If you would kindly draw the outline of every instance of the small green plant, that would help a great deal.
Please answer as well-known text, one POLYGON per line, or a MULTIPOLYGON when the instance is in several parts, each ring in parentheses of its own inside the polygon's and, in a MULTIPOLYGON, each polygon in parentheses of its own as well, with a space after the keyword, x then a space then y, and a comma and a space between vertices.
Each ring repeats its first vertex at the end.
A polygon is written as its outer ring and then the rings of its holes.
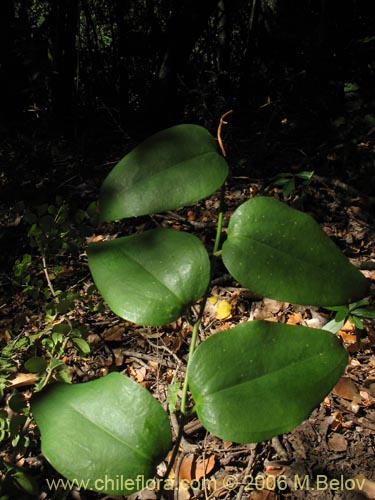
MULTIPOLYGON (((263 296, 304 305, 330 306, 350 304, 363 298, 368 292, 367 280, 347 259, 312 218, 271 197, 257 196, 240 205, 231 216, 227 229, 226 239, 222 245, 223 208, 217 215, 217 231, 214 245, 208 251, 196 235, 180 231, 157 227, 140 233, 88 245, 88 262, 95 284, 112 311, 122 318, 141 325, 158 326, 170 323, 182 316, 191 319, 190 307, 197 304, 187 364, 187 374, 183 382, 180 403, 176 399, 177 392, 171 387, 168 402, 171 410, 179 408, 179 431, 166 477, 178 452, 184 422, 193 411, 207 430, 225 440, 237 442, 258 442, 291 430, 304 420, 338 381, 347 364, 347 353, 337 337, 324 330, 260 321, 242 323, 229 330, 211 335, 198 345, 199 327, 210 292, 210 282, 220 259, 232 276, 242 285, 263 296), (188 392, 195 404, 190 408, 188 392)), ((71 384, 49 384, 31 399, 31 410, 41 433, 42 452, 55 469, 69 480, 87 480, 89 489, 112 494, 128 494, 139 489, 138 477, 153 478, 158 464, 170 449, 172 438, 167 413, 149 392, 131 379, 117 372, 87 383, 71 384), (123 478, 121 484, 105 479, 123 478)), ((126 155, 103 182, 99 201, 101 222, 155 214, 193 204, 222 187, 228 175, 227 161, 217 150, 215 140, 206 129, 195 125, 180 125, 155 134, 126 155)))
MULTIPOLYGON (((41 332, 9 342, 3 349, 0 359, 0 382, 1 398, 3 398, 5 390, 9 388, 9 377, 18 372, 18 377, 22 377, 22 381, 34 386, 34 392, 39 392, 50 383, 55 382, 71 383, 71 377, 68 366, 64 360, 68 353, 68 349, 74 348, 80 355, 85 356, 90 353, 90 348, 85 339, 87 333, 85 327, 80 325, 74 327, 69 320, 59 317, 60 323, 54 324, 58 316, 55 312, 52 316, 46 315, 47 325, 41 332), (22 366, 19 365, 21 357, 26 359, 22 366)), ((15 465, 18 459, 27 455, 31 444, 35 447, 39 446, 37 442, 31 443, 30 416, 29 406, 23 395, 14 389, 4 409, 0 410, 0 441, 6 445, 10 453, 6 460, 0 460, 0 474, 1 478, 0 497, 9 499, 18 498, 32 499, 37 497, 38 487, 36 480, 25 468, 15 465)))
POLYGON ((6 409, 0 410, 0 442, 10 442, 12 453, 10 460, 0 460, 0 473, 1 479, 0 492, 1 498, 7 499, 12 498, 26 498, 22 495, 28 495, 27 498, 35 497, 38 492, 37 484, 34 478, 22 468, 14 464, 16 457, 24 456, 30 445, 29 425, 31 420, 29 407, 27 402, 23 395, 15 391, 9 398, 6 409))
POLYGON ((274 179, 272 183, 273 185, 281 188, 283 198, 288 198, 297 188, 301 188, 303 193, 304 189, 310 184, 314 174, 314 171, 304 171, 296 173, 281 173, 277 175, 274 179))
POLYGON ((336 312, 335 317, 322 328, 336 334, 344 325, 348 320, 352 322, 357 329, 362 330, 364 329, 364 325, 363 320, 375 320, 375 309, 370 308, 368 300, 365 299, 351 304, 327 308, 328 309, 336 312))
MULTIPOLYGON (((60 272, 63 272, 64 268, 57 260, 67 254, 77 254, 86 237, 91 233, 92 228, 91 224, 95 217, 95 211, 90 204, 87 211, 72 208, 70 204, 58 195, 54 204, 43 203, 32 207, 26 207, 22 201, 16 205, 16 211, 21 214, 23 220, 27 227, 27 234, 31 253, 27 253, 16 260, 13 266, 13 281, 24 293, 35 301, 42 296, 45 301, 53 300, 55 297, 49 276, 58 276, 60 272), (35 254, 31 255, 34 249, 35 254), (52 266, 49 261, 53 261, 52 266)), ((62 290, 56 290, 56 295, 63 294, 62 290)), ((62 296, 60 303, 66 302, 62 296)))

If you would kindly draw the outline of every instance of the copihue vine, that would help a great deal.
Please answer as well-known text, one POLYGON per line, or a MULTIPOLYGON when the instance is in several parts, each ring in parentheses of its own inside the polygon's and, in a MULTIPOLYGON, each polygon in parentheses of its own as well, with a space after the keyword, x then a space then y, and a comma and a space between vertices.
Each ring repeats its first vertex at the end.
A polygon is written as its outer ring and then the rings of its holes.
MULTIPOLYGON (((242 285, 263 296, 296 304, 333 307, 350 304, 363 298, 368 293, 367 280, 346 258, 311 217, 271 197, 257 196, 239 206, 230 218, 225 241, 220 250, 222 211, 218 214, 217 234, 211 256, 196 235, 171 229, 157 228, 107 241, 89 244, 87 252, 89 267, 95 283, 111 310, 123 319, 142 325, 159 326, 170 323, 187 314, 191 306, 199 302, 198 314, 194 321, 186 374, 180 405, 180 433, 174 445, 174 457, 177 453, 183 424, 189 412, 187 395, 190 391, 197 417, 208 431, 225 440, 243 443, 262 441, 291 430, 301 423, 335 385, 347 365, 347 354, 340 341, 330 331, 261 321, 249 321, 210 336, 197 346, 198 330, 209 292, 213 265, 220 258, 231 275, 242 285)), ((32 413, 40 429, 43 454, 55 469, 69 480, 89 480, 88 487, 99 492, 128 494, 140 488, 136 477, 154 478, 157 465, 171 448, 172 437, 167 413, 145 388, 120 373, 111 373, 94 381, 70 385, 62 383, 52 384, 33 397, 31 404, 32 413), (107 479, 125 477, 121 483, 107 479)), ((229 171, 225 154, 220 154, 214 137, 202 126, 183 124, 164 130, 147 139, 124 157, 109 174, 102 185, 99 202, 101 221, 111 221, 173 210, 192 204, 210 195, 223 186, 229 171)))

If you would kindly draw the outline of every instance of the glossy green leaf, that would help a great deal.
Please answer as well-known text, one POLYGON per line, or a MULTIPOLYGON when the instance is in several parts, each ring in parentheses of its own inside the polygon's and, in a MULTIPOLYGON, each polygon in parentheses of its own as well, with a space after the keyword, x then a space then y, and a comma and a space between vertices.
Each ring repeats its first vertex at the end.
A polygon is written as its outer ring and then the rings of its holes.
POLYGON ((225 440, 237 442, 258 442, 289 431, 306 419, 312 409, 319 404, 336 383, 347 365, 347 355, 339 340, 334 335, 321 330, 264 321, 252 321, 238 326, 230 330, 212 335, 195 350, 189 367, 188 376, 190 390, 196 405, 196 411, 203 426, 215 435, 225 440))
POLYGON ((88 263, 96 285, 111 309, 122 318, 139 324, 157 326, 172 322, 179 318, 186 308, 204 294, 210 279, 210 267, 209 258, 206 250, 198 238, 187 233, 160 228, 106 242, 90 244, 88 248, 88 263))
POLYGON ((294 209, 275 199, 267 197, 256 197, 241 205, 233 214, 228 227, 228 238, 223 246, 222 257, 225 265, 234 278, 244 286, 261 295, 275 299, 305 305, 329 306, 349 303, 365 296, 368 290, 366 279, 347 259, 341 251, 324 232, 316 221, 307 214, 294 209))
POLYGON ((170 449, 171 434, 167 415, 159 404, 148 391, 132 380, 118 373, 112 373, 104 377, 87 383, 70 385, 66 384, 54 384, 32 398, 31 405, 32 413, 41 432, 42 451, 45 457, 58 472, 71 481, 86 481, 87 488, 103 493, 118 494, 127 494, 142 489, 142 484, 137 483, 137 477, 141 476, 145 481, 154 476, 156 467, 170 449))
POLYGON ((228 165, 222 156, 218 154, 215 141, 211 134, 204 127, 188 124, 176 126, 162 131, 150 137, 125 156, 115 167, 106 178, 102 186, 99 205, 101 220, 106 221, 156 213, 174 209, 194 203, 216 191, 224 182, 228 173, 228 165))

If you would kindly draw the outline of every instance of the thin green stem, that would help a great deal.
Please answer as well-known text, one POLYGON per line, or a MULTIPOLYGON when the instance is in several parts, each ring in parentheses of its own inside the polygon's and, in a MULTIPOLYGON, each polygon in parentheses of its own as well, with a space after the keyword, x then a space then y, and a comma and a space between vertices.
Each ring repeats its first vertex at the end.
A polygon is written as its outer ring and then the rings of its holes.
POLYGON ((188 387, 188 372, 193 353, 195 349, 197 341, 200 323, 203 315, 209 292, 209 288, 208 288, 203 298, 199 308, 198 317, 194 323, 190 346, 189 349, 187 367, 181 397, 180 416, 178 430, 178 434, 175 442, 173 446, 172 456, 171 457, 166 471, 163 476, 160 490, 158 491, 157 500, 160 500, 163 492, 164 484, 172 469, 179 450, 179 448, 183 435, 183 430, 184 424, 187 418, 187 412, 186 407, 188 387))
MULTIPOLYGON (((183 385, 180 409, 180 416, 177 436, 173 447, 173 451, 166 471, 162 479, 161 486, 157 495, 157 500, 160 500, 163 493, 164 485, 172 469, 179 450, 180 445, 183 435, 183 427, 188 415, 186 407, 189 381, 189 369, 194 351, 196 347, 200 325, 204 312, 206 304, 210 291, 210 287, 208 287, 201 301, 197 318, 193 326, 193 330, 189 349, 186 373, 183 385)), ((219 253, 223 221, 223 216, 225 208, 225 186, 222 186, 221 190, 220 203, 215 240, 213 251, 211 258, 211 278, 214 274, 214 269, 219 253)), ((225 149, 221 137, 221 133, 222 125, 228 123, 223 120, 228 114, 232 113, 232 110, 226 113, 221 117, 217 132, 217 136, 220 148, 224 157, 226 157, 225 149)))
POLYGON ((47 267, 46 260, 45 256, 43 252, 41 252, 42 263, 43 271, 44 272, 47 283, 48 286, 54 299, 58 301, 56 294, 50 279, 47 267))
POLYGON ((182 415, 186 416, 186 405, 188 386, 188 373, 189 367, 193 353, 195 349, 199 330, 199 327, 205 306, 207 298, 207 293, 202 301, 199 312, 198 318, 194 324, 193 329, 189 351, 188 358, 186 373, 183 386, 181 400, 181 405, 180 410, 182 415))
POLYGON ((220 242, 222 229, 223 217, 223 211, 220 211, 218 215, 218 219, 217 228, 214 246, 213 251, 213 255, 215 255, 218 253, 219 249, 220 242))

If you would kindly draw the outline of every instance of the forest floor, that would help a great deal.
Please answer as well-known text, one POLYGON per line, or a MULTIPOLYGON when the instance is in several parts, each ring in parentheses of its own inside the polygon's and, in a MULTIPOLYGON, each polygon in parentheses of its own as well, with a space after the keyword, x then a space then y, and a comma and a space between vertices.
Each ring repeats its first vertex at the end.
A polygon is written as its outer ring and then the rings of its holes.
MULTIPOLYGON (((1 246, 0 294, 1 388, 3 394, 0 433, 2 438, 0 459, 19 467, 33 478, 36 489, 30 497, 21 488, 14 498, 62 499, 67 498, 86 500, 101 498, 98 494, 87 491, 48 491, 47 478, 59 477, 41 455, 37 429, 31 420, 25 420, 16 433, 2 432, 17 413, 14 403, 9 409, 9 401, 16 393, 27 402, 37 387, 46 381, 46 372, 37 374, 24 369, 28 359, 57 357, 61 362, 60 377, 68 377, 73 383, 89 381, 113 371, 124 373, 149 390, 168 409, 167 387, 183 379, 191 331, 189 323, 182 319, 162 328, 142 328, 120 319, 110 312, 95 289, 87 266, 86 249, 88 242, 103 240, 113 235, 125 235, 149 227, 162 226, 195 232, 208 246, 212 245, 219 201, 217 193, 192 207, 149 218, 140 218, 127 223, 108 223, 95 226, 95 211, 90 204, 96 199, 101 181, 124 152, 87 164, 60 144, 55 152, 52 145, 44 158, 34 147, 32 159, 4 141, 1 154, 12 159, 0 175, 0 186, 4 195, 0 202, 1 246), (61 331, 61 325, 73 325, 74 334, 87 342, 91 352, 80 352, 69 329, 69 342, 56 340, 55 347, 44 340, 61 331), (53 315, 54 294, 60 297, 60 310, 53 315)), ((264 443, 241 445, 222 441, 206 431, 194 416, 185 426, 183 443, 171 477, 179 485, 178 499, 206 498, 267 500, 280 499, 321 499, 350 500, 375 497, 375 322, 365 320, 362 331, 348 321, 339 333, 350 356, 346 373, 339 384, 297 429, 264 443)), ((356 144, 351 159, 347 160, 342 149, 327 147, 313 155, 290 158, 290 152, 281 151, 279 164, 267 170, 254 166, 249 174, 253 144, 244 140, 229 160, 238 166, 226 184, 224 228, 235 208, 254 195, 263 194, 283 199, 282 187, 275 185, 275 172, 287 172, 285 179, 294 179, 297 185, 285 199, 287 203, 312 215, 352 262, 370 281, 373 295, 375 285, 375 199, 371 195, 370 179, 374 182, 375 144, 369 140, 356 144), (305 184, 295 174, 302 171, 316 171, 305 184)), ((313 307, 303 307, 259 297, 242 288, 221 268, 212 283, 211 296, 215 298, 208 305, 200 329, 200 340, 242 322, 258 319, 320 328, 333 317, 329 311, 313 307)), ((146 489, 129 498, 147 500, 156 499, 155 491, 146 489)), ((176 418, 171 416, 172 427, 176 433, 176 418)), ((165 498, 173 498, 173 493, 166 491, 165 498)), ((20 415, 28 411, 20 404, 20 415)), ((164 461, 157 472, 164 473, 164 461)))

